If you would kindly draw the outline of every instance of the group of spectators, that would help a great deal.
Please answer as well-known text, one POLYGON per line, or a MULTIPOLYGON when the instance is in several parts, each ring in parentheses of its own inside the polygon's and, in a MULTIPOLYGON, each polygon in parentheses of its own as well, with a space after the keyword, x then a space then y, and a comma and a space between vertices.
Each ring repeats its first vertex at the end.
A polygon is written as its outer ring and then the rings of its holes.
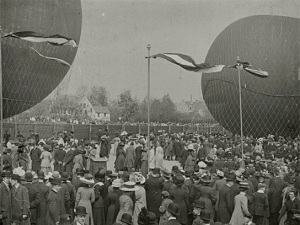
POLYGON ((300 202, 299 198, 300 180, 300 162, 299 158, 300 138, 284 138, 271 135, 261 138, 245 137, 241 146, 239 136, 228 137, 221 134, 191 134, 183 133, 169 134, 162 131, 156 134, 151 133, 148 148, 146 136, 124 132, 113 137, 106 130, 99 132, 98 140, 88 141, 75 139, 72 133, 62 132, 57 139, 38 140, 32 137, 20 138, 18 142, 8 139, 2 158, 4 171, 1 175, 0 194, 0 220, 2 224, 67 224, 108 225, 117 224, 126 225, 151 224, 170 225, 181 224, 185 225, 222 224, 242 225, 247 224, 272 225, 283 224, 292 225, 300 224, 300 202), (114 171, 107 168, 107 161, 113 159, 115 154, 114 171), (174 166, 166 169, 166 161, 174 166))

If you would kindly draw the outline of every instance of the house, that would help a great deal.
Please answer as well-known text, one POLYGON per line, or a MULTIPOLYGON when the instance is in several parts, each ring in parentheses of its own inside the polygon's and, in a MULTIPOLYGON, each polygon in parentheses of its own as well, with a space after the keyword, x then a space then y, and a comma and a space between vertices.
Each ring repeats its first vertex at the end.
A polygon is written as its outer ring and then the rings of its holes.
POLYGON ((108 108, 109 107, 101 106, 94 106, 95 116, 95 118, 94 119, 107 122, 108 121, 110 121, 110 112, 108 108))
POLYGON ((208 110, 206 105, 204 101, 200 101, 196 100, 197 101, 181 101, 180 103, 176 104, 177 111, 181 113, 197 113, 201 116, 204 116, 208 110))

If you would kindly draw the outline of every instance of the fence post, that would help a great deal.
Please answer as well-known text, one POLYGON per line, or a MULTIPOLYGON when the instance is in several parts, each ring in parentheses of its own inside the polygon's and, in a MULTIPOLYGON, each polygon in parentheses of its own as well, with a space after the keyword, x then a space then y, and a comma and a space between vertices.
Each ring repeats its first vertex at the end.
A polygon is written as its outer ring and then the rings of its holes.
POLYGON ((14 138, 17 136, 18 125, 19 124, 15 123, 15 127, 14 138))
POLYGON ((36 123, 34 123, 34 132, 38 131, 36 129, 36 123))
POLYGON ((141 130, 140 123, 138 124, 139 134, 141 134, 141 130))
POLYGON ((169 125, 169 134, 171 134, 171 125, 169 125))
POLYGON ((153 132, 155 135, 155 123, 153 126, 153 132))
POLYGON ((89 124, 89 139, 91 142, 92 130, 92 126, 93 125, 89 124))
POLYGON ((107 124, 107 128, 108 132, 110 132, 109 128, 109 124, 107 124))
POLYGON ((71 124, 71 129, 74 133, 74 124, 71 124))
POLYGON ((55 121, 53 124, 53 133, 56 133, 55 125, 55 121))

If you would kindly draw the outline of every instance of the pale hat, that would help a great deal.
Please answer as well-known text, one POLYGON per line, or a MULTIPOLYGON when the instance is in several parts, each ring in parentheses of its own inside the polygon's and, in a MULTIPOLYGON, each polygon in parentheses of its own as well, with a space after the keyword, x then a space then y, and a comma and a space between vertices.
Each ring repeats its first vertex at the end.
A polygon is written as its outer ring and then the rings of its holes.
POLYGON ((139 189, 138 185, 137 187, 136 184, 137 183, 130 181, 124 183, 123 184, 120 188, 120 190, 125 191, 135 191, 139 189))
POLYGON ((217 173, 218 176, 223 177, 224 177, 224 172, 220 170, 218 170, 217 173))
POLYGON ((201 160, 198 164, 199 167, 202 168, 206 168, 208 166, 202 161, 201 160))
POLYGON ((115 179, 112 183, 112 187, 119 187, 117 188, 121 187, 122 184, 121 179, 115 179))
POLYGON ((194 150, 194 145, 193 144, 189 144, 188 146, 188 150, 194 150))
POLYGON ((121 136, 124 136, 128 134, 126 131, 123 131, 121 134, 121 136))
POLYGON ((146 180, 144 176, 140 173, 136 172, 133 173, 129 175, 131 176, 129 177, 130 181, 132 181, 136 183, 143 184, 144 184, 146 180))
POLYGON ((80 181, 85 184, 94 184, 95 182, 92 175, 90 174, 84 174, 86 175, 82 178, 80 178, 80 181))

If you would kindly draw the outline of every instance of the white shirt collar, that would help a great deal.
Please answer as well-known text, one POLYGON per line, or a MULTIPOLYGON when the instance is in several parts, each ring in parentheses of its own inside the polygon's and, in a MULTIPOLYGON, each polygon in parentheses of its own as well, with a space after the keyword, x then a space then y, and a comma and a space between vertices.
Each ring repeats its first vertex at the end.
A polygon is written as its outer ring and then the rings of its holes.
POLYGON ((175 219, 176 221, 176 217, 171 216, 171 218, 170 216, 168 220, 175 219))
POLYGON ((260 193, 264 193, 264 191, 263 190, 259 190, 256 192, 260 193))
POLYGON ((17 189, 18 188, 20 184, 18 183, 15 184, 15 189, 17 189))

